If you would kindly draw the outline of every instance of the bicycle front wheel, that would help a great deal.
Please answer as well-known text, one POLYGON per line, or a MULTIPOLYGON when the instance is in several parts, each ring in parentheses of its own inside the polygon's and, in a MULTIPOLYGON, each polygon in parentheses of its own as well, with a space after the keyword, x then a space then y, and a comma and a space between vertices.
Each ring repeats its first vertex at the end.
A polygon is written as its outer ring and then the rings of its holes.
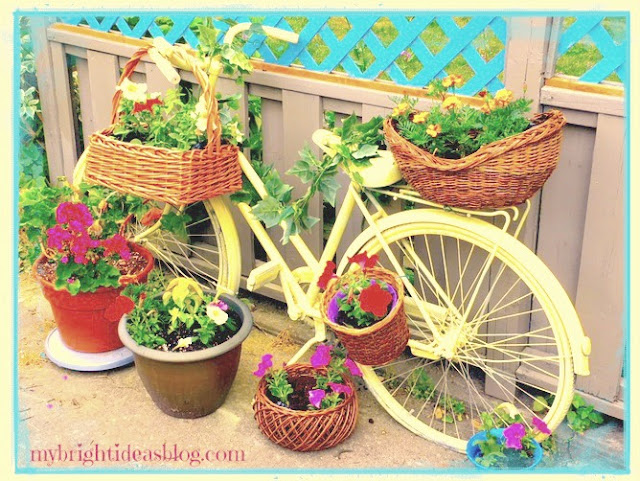
POLYGON ((574 377, 571 349, 559 306, 566 307, 566 294, 544 264, 523 244, 494 226, 482 221, 443 211, 420 209, 388 217, 381 225, 382 241, 370 228, 354 241, 338 269, 339 274, 349 267, 346 258, 360 252, 380 255, 379 266, 397 271, 406 278, 405 291, 405 308, 411 336, 408 347, 400 357, 383 366, 362 367, 365 380, 371 392, 392 416, 416 434, 463 452, 470 437, 482 428, 483 421, 489 420, 498 426, 520 421, 531 427, 533 416, 543 419, 551 430, 555 429, 565 416, 572 400, 574 377))

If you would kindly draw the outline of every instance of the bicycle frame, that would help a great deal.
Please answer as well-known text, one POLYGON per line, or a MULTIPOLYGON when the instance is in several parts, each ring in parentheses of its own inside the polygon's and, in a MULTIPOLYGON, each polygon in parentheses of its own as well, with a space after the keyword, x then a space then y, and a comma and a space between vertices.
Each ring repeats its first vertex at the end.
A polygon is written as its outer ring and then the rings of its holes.
MULTIPOLYGON (((296 362, 314 343, 323 342, 326 338, 326 329, 317 306, 320 292, 317 283, 326 263, 335 256, 349 220, 357 208, 374 231, 397 273, 404 271, 384 240, 376 221, 389 215, 371 193, 375 191, 401 199, 407 200, 433 208, 444 208, 439 205, 422 199, 413 191, 408 188, 401 188, 398 192, 378 189, 367 189, 352 181, 349 186, 347 194, 336 216, 335 222, 323 251, 318 259, 311 251, 300 235, 290 236, 290 241, 302 258, 306 265, 292 270, 262 223, 254 217, 248 204, 238 202, 237 207, 267 254, 269 261, 260 273, 273 276, 273 272, 277 271, 288 308, 288 314, 291 319, 298 320, 307 317, 312 319, 316 335, 305 344, 289 363, 296 362), (377 211, 372 214, 361 198, 363 192, 377 211), (310 283, 305 293, 301 283, 310 283)), ((517 207, 489 212, 478 212, 461 209, 450 209, 460 215, 477 215, 487 217, 503 217, 504 221, 502 229, 506 232, 513 220, 520 220, 516 226, 515 237, 519 234, 530 209, 530 203, 528 200, 523 214, 517 207)), ((263 182, 244 155, 239 153, 239 161, 244 174, 262 198, 266 198, 268 194, 263 182)), ((436 342, 442 344, 444 340, 433 319, 434 312, 439 307, 417 302, 416 307, 432 333, 436 342)), ((416 341, 410 341, 410 347, 426 357, 430 357, 441 354, 432 354, 427 346, 416 341)), ((402 275, 405 288, 416 298, 415 287, 402 275)), ((436 289, 441 289, 429 272, 425 267, 428 279, 436 289)), ((459 314, 455 317, 460 319, 460 326, 464 325, 465 317, 459 314)), ((341 264, 342 268, 349 254, 356 254, 347 252, 341 264)), ((456 312, 455 306, 449 301, 449 308, 456 312)), ((484 274, 485 276, 491 262, 487 262, 484 274)), ((442 292, 443 299, 448 297, 442 292)))

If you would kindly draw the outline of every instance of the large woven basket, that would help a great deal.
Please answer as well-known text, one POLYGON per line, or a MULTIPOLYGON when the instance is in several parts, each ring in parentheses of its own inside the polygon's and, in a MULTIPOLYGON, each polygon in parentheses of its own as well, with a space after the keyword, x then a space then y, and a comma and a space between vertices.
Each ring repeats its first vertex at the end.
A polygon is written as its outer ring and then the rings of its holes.
POLYGON ((367 278, 386 282, 394 287, 398 296, 396 304, 385 318, 370 326, 360 329, 338 324, 329 320, 327 312, 330 301, 334 298, 340 287, 340 280, 334 280, 329 283, 322 299, 322 308, 323 320, 335 333, 346 349, 350 358, 361 364, 370 366, 386 364, 400 356, 405 348, 410 336, 404 309, 404 287, 399 277, 394 272, 378 267, 366 269, 364 271, 367 278))
MULTIPOLYGON (((297 451, 316 451, 331 448, 342 442, 351 435, 356 425, 358 414, 358 403, 353 382, 348 378, 344 378, 344 383, 351 388, 351 393, 345 395, 344 401, 332 408, 319 410, 299 411, 280 406, 271 401, 267 395, 267 383, 265 377, 260 380, 253 404, 254 416, 258 423, 260 430, 273 442, 285 448, 297 451)), ((293 364, 284 368, 288 375, 290 381, 299 377, 305 376, 312 377, 316 370, 309 364, 293 364)))
POLYGON ((531 123, 535 125, 523 132, 486 145, 468 156, 458 159, 447 159, 439 157, 411 143, 398 133, 393 119, 386 118, 383 128, 386 141, 405 179, 424 199, 453 207, 473 209, 498 208, 520 204, 534 195, 543 185, 557 166, 562 138, 562 128, 566 122, 562 113, 555 109, 545 113, 535 115, 531 123))
MULTIPOLYGON (((91 135, 85 154, 87 159, 86 172, 87 180, 116 190, 148 199, 167 202, 173 205, 182 205, 239 190, 242 185, 241 170, 238 160, 238 147, 221 143, 221 128, 214 88, 208 77, 194 59, 190 64, 195 76, 202 88, 208 113, 207 134, 208 143, 204 148, 185 151, 134 144, 117 140, 112 135, 118 116, 118 107, 122 93, 119 89, 113 97, 111 123, 110 127, 91 135)), ((142 57, 147 54, 150 46, 139 49, 126 64, 118 84, 129 78, 142 57)))

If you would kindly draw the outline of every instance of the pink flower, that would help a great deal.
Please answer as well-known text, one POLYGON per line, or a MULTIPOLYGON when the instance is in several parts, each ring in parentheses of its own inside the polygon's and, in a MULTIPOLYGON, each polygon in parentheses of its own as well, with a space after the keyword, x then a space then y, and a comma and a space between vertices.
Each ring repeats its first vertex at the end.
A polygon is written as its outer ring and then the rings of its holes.
POLYGON ((261 377, 265 375, 267 370, 272 367, 273 363, 272 362, 272 354, 266 354, 262 356, 261 362, 258 365, 258 369, 252 373, 257 377, 261 377))
POLYGON ((59 205, 56 211, 56 221, 61 224, 68 223, 70 229, 74 231, 81 231, 86 228, 87 228, 93 224, 94 220, 87 206, 81 203, 64 202, 59 205))
POLYGON ((227 304, 223 301, 222 300, 218 300, 212 303, 212 304, 217 307, 219 308, 223 311, 227 311, 229 308, 227 304))
POLYGON ((333 348, 333 346, 322 344, 317 346, 315 353, 311 356, 310 361, 312 365, 315 369, 326 367, 330 363, 331 359, 331 351, 333 348))
POLYGON ((68 263, 69 258, 67 257, 69 256, 64 256, 60 259, 61 263, 65 264, 68 263))
POLYGON ((532 421, 533 424, 536 429, 540 432, 546 434, 551 434, 551 432, 546 423, 541 419, 537 417, 534 417, 532 421))
POLYGON ((115 254, 118 254, 121 258, 126 260, 130 258, 131 254, 126 240, 121 234, 116 234, 110 238, 104 240, 100 243, 105 250, 103 255, 108 256, 115 254))
POLYGON ((85 257, 89 249, 97 247, 101 244, 99 241, 92 239, 86 231, 84 231, 72 237, 70 249, 71 253, 74 254, 74 259, 76 263, 86 264, 86 260, 85 257))
POLYGON ((328 386, 335 392, 338 393, 351 394, 352 391, 350 387, 347 385, 339 383, 328 382, 328 386))
POLYGON ((47 246, 51 248, 58 249, 63 249, 64 243, 70 240, 72 236, 70 232, 58 225, 57 225, 47 230, 48 239, 47 237, 47 246))
POLYGON ((523 448, 521 440, 525 435, 526 433, 524 425, 520 423, 515 423, 505 429, 503 433, 506 440, 505 447, 520 450, 523 448))
POLYGON ((363 374, 359 368, 353 360, 349 358, 345 359, 344 364, 349 370, 351 374, 351 375, 356 376, 362 377, 363 374))
POLYGON ((70 284, 74 283, 76 279, 73 277, 69 277, 67 280, 68 283, 70 284))
POLYGON ((324 398, 325 398, 326 394, 325 390, 319 389, 315 389, 308 392, 309 396, 309 400, 312 405, 317 408, 320 408, 321 403, 324 398))

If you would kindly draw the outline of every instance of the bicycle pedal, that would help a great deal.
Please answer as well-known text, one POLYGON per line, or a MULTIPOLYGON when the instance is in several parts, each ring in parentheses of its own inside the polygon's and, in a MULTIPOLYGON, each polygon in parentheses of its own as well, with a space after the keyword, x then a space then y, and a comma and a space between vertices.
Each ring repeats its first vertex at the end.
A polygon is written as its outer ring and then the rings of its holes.
POLYGON ((276 279, 280 272, 281 267, 279 263, 275 261, 269 261, 257 267, 251 271, 247 279, 247 288, 249 291, 253 291, 257 290, 276 279))

